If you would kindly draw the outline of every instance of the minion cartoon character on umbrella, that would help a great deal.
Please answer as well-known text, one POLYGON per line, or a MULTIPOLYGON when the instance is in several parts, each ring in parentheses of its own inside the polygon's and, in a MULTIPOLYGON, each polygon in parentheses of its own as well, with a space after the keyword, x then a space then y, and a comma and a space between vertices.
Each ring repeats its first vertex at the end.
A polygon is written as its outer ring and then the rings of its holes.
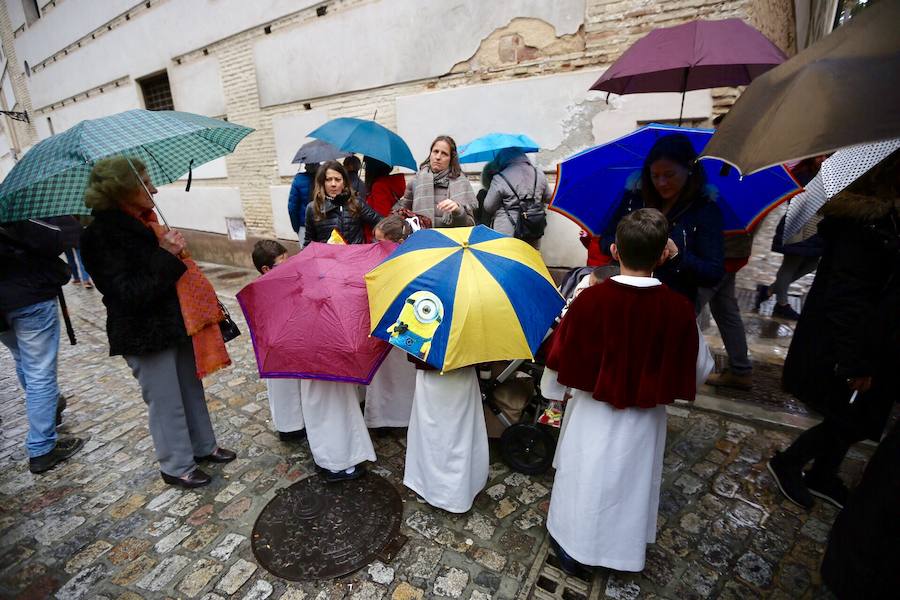
POLYGON ((390 335, 388 342, 408 352, 421 360, 426 360, 428 355, 435 332, 442 322, 444 311, 442 302, 435 294, 429 291, 422 290, 411 293, 406 300, 397 321, 386 330, 390 335))

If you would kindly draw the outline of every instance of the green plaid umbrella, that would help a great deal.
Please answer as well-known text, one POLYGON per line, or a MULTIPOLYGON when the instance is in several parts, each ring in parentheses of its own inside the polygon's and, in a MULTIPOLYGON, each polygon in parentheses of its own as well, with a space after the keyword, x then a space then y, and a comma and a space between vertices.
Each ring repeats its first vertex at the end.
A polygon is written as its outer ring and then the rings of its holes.
POLYGON ((83 198, 93 163, 105 157, 121 155, 139 159, 146 165, 154 186, 171 183, 195 167, 232 152, 238 143, 254 129, 199 115, 174 111, 149 111, 137 109, 98 119, 83 121, 64 132, 43 140, 26 153, 0 185, 0 222, 6 222, 63 215, 90 214, 83 198))

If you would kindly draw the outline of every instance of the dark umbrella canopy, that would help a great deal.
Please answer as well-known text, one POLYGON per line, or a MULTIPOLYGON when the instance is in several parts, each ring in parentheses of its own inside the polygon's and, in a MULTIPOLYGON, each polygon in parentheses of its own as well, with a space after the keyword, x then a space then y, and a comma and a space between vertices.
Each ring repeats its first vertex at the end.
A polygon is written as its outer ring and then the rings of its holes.
POLYGON ((349 156, 350 152, 345 152, 340 150, 331 144, 321 140, 313 140, 304 144, 299 148, 292 161, 292 164, 316 164, 328 161, 335 160, 349 156))
POLYGON ((807 157, 830 153, 844 147, 900 137, 900 86, 897 82, 900 71, 900 1, 882 1, 867 9, 823 39, 754 81, 740 97, 702 154, 728 162, 745 174, 753 173, 769 166, 807 157))
POLYGON ((654 30, 631 46, 589 89, 621 94, 664 92, 680 92, 717 87, 746 85, 766 71, 783 62, 786 58, 782 51, 757 30, 736 18, 715 21, 698 20, 676 26, 654 30))

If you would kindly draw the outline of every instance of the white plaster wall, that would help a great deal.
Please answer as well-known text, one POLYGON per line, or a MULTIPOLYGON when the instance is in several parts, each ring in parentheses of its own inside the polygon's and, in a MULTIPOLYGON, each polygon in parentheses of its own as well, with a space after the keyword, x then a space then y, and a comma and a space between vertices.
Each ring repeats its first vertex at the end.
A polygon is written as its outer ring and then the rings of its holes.
POLYGON ((135 84, 129 83, 116 88, 110 88, 89 98, 72 103, 46 114, 35 116, 35 123, 41 140, 49 135, 49 129, 46 123, 46 117, 51 117, 55 132, 60 133, 84 120, 97 118, 136 108, 141 108, 138 91, 135 84))
MULTIPOLYGON (((677 122, 681 103, 681 93, 655 93, 653 94, 637 94, 622 96, 610 96, 609 103, 614 110, 598 113, 593 119, 593 134, 595 143, 600 144, 622 136, 634 130, 639 122, 668 120, 677 122)), ((699 90, 686 93, 683 118, 687 120, 694 119, 707 119, 712 113, 712 97, 709 90, 699 90)))
MULTIPOLYGON (((604 93, 587 90, 603 71, 590 70, 481 85, 462 87, 396 98, 398 132, 409 145, 417 161, 425 160, 429 151, 429 144, 438 134, 450 134, 460 146, 477 137, 493 132, 525 133, 534 139, 543 150, 534 156, 538 165, 546 170, 555 170, 558 160, 599 143, 611 140, 633 130, 639 121, 679 118, 680 94, 639 94, 619 97, 612 96, 607 107, 604 93), (587 125, 577 116, 586 109, 597 113, 590 119, 591 135, 577 129, 587 125)), ((712 111, 711 95, 707 90, 688 93, 685 102, 685 118, 706 118, 712 111)), ((469 172, 479 172, 483 164, 462 165, 469 172)))
POLYGON ((276 236, 281 239, 286 239, 297 241, 297 235, 292 229, 287 209, 288 198, 290 189, 289 185, 273 186, 269 187, 272 213, 273 228, 276 236))
MULTIPOLYGON (((547 171, 553 171, 559 161, 591 146, 609 141, 635 129, 639 121, 677 119, 681 100, 679 94, 642 94, 611 98, 607 105, 604 93, 587 91, 603 71, 592 70, 481 85, 462 87, 396 98, 398 132, 409 144, 418 162, 427 156, 430 143, 436 135, 448 133, 460 144, 494 131, 528 134, 538 142, 543 151, 533 156, 537 165, 547 171)), ((578 240, 579 227, 557 213, 550 213, 542 250, 545 261, 552 266, 575 266, 584 264, 586 253, 578 240)), ((707 118, 712 110, 711 94, 707 91, 690 92, 685 99, 685 118, 707 118)), ((468 172, 479 172, 482 164, 463 165, 468 172)))
POLYGON ((4 157, 11 154, 11 148, 4 130, 0 127, 0 157, 4 157))
MULTIPOLYGON (((41 61, 133 7, 143 3, 137 0, 64 0, 34 23, 28 29, 16 42, 17 52, 20 58, 27 60, 33 65, 41 61)), ((7 5, 18 4, 21 11, 22 0, 8 0, 7 5)))
POLYGON ((21 0, 2 0, 5 2, 8 14, 10 18, 13 32, 26 23, 25 15, 21 0))
POLYGON ((231 187, 192 187, 191 192, 185 192, 183 185, 176 183, 159 189, 155 202, 171 226, 216 233, 227 234, 225 218, 244 218, 239 189, 231 187))
POLYGON ((1 182, 16 164, 11 155, 12 154, 7 154, 7 155, 0 157, 0 180, 1 182))
MULTIPOLYGON (((565 121, 579 104, 590 98, 601 98, 600 93, 587 91, 590 85, 599 77, 600 71, 582 71, 574 73, 531 78, 490 84, 462 87, 396 98, 396 107, 398 132, 409 145, 418 163, 428 156, 430 142, 439 134, 448 134, 461 145, 490 132, 524 133, 532 137, 542 149, 553 149, 562 144, 566 136, 565 121)), ((463 165, 470 172, 480 171, 480 165, 463 165)), ((537 163, 545 169, 555 168, 553 164, 541 164, 540 156, 537 163)))
POLYGON ((0 85, 4 99, 6 103, 7 110, 13 110, 16 104, 16 100, 12 83, 8 72, 4 72, 0 85))
POLYGON ((207 57, 200 60, 192 61, 179 66, 174 64, 169 70, 170 85, 176 110, 189 112, 214 117, 224 116, 226 113, 224 96, 218 60, 213 57, 207 57))
POLYGON ((299 147, 312 139, 306 135, 330 119, 326 110, 310 110, 287 115, 281 115, 273 118, 273 123, 278 171, 280 176, 293 176, 298 170, 299 165, 293 164, 291 162, 299 147))
MULTIPOLYGON (((226 178, 228 174, 226 163, 226 156, 222 157, 193 168, 193 180, 204 180, 220 178, 226 178)), ((187 182, 188 175, 186 174, 178 180, 187 182)), ((192 187, 192 191, 197 188, 192 187)))
POLYGON ((574 33, 583 22, 585 13, 585 0, 505 0, 499 3, 480 0, 382 0, 280 32, 276 32, 256 43, 254 51, 260 102, 262 107, 438 76, 447 72, 457 63, 472 57, 485 37, 517 17, 539 18, 553 25, 559 35, 574 33), (324 48, 329 60, 310 60, 322 54, 324 48), (303 73, 302 77, 285 75, 303 73))
MULTIPOLYGON (((316 4, 314 0, 262 0, 251 2, 244 0, 168 0, 108 32, 31 76, 29 83, 34 107, 41 107, 124 76, 139 78, 171 66, 171 57, 200 48, 230 35, 316 4)), ((16 42, 19 59, 34 64, 44 57, 38 49, 55 45, 51 39, 39 43, 30 37, 53 38, 52 31, 43 28, 25 32, 16 42)), ((78 30, 85 34, 91 29, 83 20, 78 30)), ((54 12, 74 0, 66 0, 54 12)))

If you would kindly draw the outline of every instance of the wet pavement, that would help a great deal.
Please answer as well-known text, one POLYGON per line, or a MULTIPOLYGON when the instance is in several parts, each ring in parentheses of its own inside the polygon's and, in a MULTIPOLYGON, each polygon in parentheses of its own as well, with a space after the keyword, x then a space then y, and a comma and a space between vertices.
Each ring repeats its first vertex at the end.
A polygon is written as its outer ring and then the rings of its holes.
MULTIPOLYGON (((204 266, 244 334, 228 345, 235 364, 205 380, 209 407, 220 445, 238 451, 238 461, 209 468, 215 479, 209 487, 188 491, 167 486, 160 480, 138 386, 121 358, 108 358, 104 327, 105 312, 97 291, 66 286, 79 344, 61 344, 59 378, 69 404, 60 433, 91 437, 83 451, 52 471, 35 477, 28 472, 23 444, 27 424, 10 354, 0 351, 0 598, 114 599, 161 598, 324 600, 343 598, 410 600, 431 597, 483 600, 490 598, 628 599, 641 598, 831 598, 821 585, 818 567, 836 510, 820 501, 811 512, 794 507, 779 494, 764 466, 772 451, 789 443, 797 431, 766 422, 746 420, 686 405, 671 406, 657 542, 648 549, 647 567, 641 575, 599 571, 579 577, 564 576, 548 549, 545 522, 553 475, 527 476, 510 471, 493 447, 490 481, 469 513, 457 516, 428 506, 402 486, 405 441, 402 430, 373 439, 379 459, 370 469, 397 489, 403 504, 400 532, 410 539, 390 562, 377 561, 351 575, 324 582, 289 582, 268 573, 256 562, 249 543, 253 522, 279 489, 316 475, 306 442, 280 442, 271 429, 264 384, 258 379, 248 333, 233 294, 256 274, 228 267, 204 266)), ((776 351, 754 353, 754 360, 777 370, 779 348, 787 348, 790 326, 747 314, 748 323, 759 322, 759 334, 750 342, 776 351)), ((842 469, 850 483, 859 479, 869 448, 854 447, 842 469)))

